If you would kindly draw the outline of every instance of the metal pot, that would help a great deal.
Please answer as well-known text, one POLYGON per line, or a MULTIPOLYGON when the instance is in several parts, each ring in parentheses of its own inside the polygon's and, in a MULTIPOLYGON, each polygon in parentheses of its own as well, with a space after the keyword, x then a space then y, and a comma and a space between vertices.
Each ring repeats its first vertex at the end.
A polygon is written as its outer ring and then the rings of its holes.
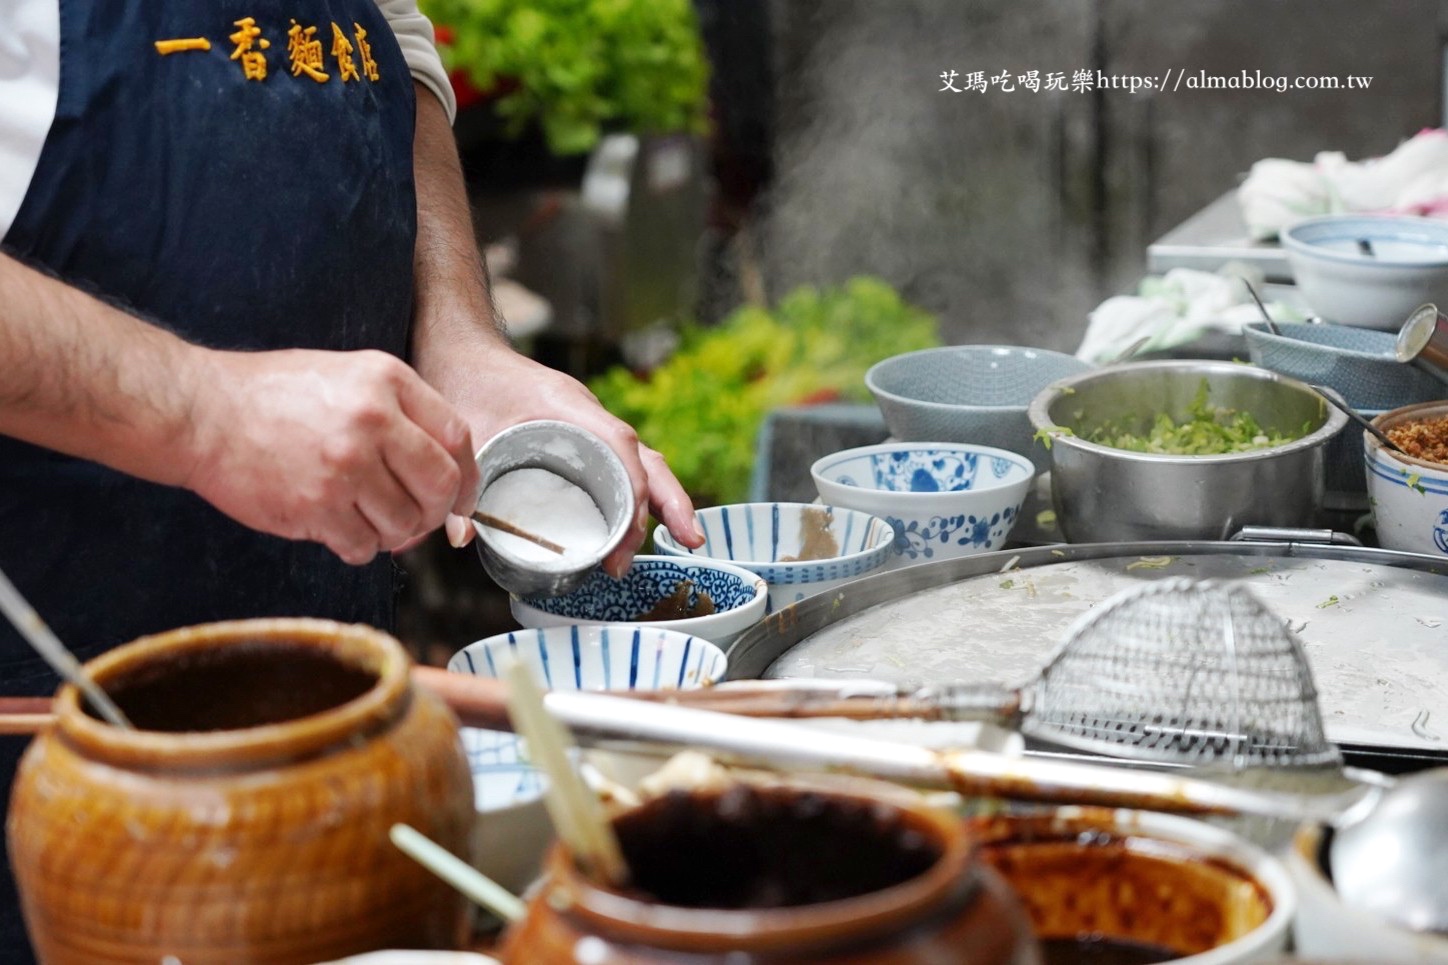
POLYGON ((1181 360, 1121 364, 1059 380, 1040 392, 1027 407, 1034 428, 1050 436, 1052 494, 1061 531, 1071 543, 1165 539, 1224 539, 1245 526, 1309 527, 1315 524, 1323 502, 1323 447, 1348 421, 1306 384, 1264 369, 1228 362, 1181 360), (1247 452, 1218 455, 1168 455, 1127 451, 1087 441, 1083 437, 1105 422, 1138 423, 1144 431, 1162 411, 1181 422, 1204 381, 1210 405, 1251 412, 1266 431, 1298 435, 1306 424, 1308 433, 1285 444, 1247 452))

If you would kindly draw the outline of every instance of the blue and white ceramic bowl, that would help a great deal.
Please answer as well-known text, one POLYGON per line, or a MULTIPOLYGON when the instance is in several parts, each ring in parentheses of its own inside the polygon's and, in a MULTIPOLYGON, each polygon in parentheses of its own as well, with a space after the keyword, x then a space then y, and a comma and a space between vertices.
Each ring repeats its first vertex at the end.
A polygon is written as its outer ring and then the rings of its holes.
MULTIPOLYGON (((1364 451, 1368 494, 1378 542, 1383 548, 1448 557, 1448 466, 1389 451, 1376 438, 1364 433, 1364 451)), ((1371 420, 1383 431, 1409 421, 1448 418, 1448 400, 1394 409, 1371 420)))
POLYGON ((714 560, 689 560, 668 556, 637 556, 623 579, 615 579, 599 569, 581 587, 565 595, 554 597, 511 598, 510 606, 515 619, 525 627, 561 626, 576 623, 630 623, 664 628, 706 639, 723 648, 765 615, 769 589, 762 576, 740 567, 714 560), (640 619, 684 585, 688 593, 687 607, 695 606, 701 594, 706 594, 716 611, 702 616, 646 621, 640 619))
POLYGON ((894 529, 887 522, 864 512, 834 506, 796 503, 745 503, 696 510, 696 519, 706 535, 705 545, 693 551, 675 542, 662 524, 654 531, 654 545, 658 553, 678 557, 699 557, 733 563, 766 579, 769 587, 768 612, 772 612, 850 580, 878 571, 893 559, 894 529), (806 552, 805 537, 813 533, 826 536, 834 555, 816 559, 799 559, 806 552))
POLYGON ((1311 309, 1331 322, 1396 332, 1414 309, 1426 302, 1448 304, 1448 221, 1408 216, 1340 214, 1305 219, 1282 230, 1279 237, 1304 300, 1311 309))
POLYGON ((1278 334, 1270 333, 1262 321, 1242 326, 1252 364, 1307 382, 1325 385, 1339 392, 1353 408, 1383 410, 1442 397, 1445 388, 1431 374, 1396 360, 1395 353, 1396 336, 1387 332, 1342 325, 1294 323, 1277 323, 1278 334))
MULTIPOLYGON (((708 641, 664 628, 617 624, 531 628, 490 637, 467 646, 450 658, 449 671, 500 679, 510 659, 523 663, 544 689, 575 691, 693 689, 722 680, 728 663, 722 650, 708 641)), ((462 727, 462 741, 473 773, 477 808, 485 812, 541 797, 544 776, 527 764, 518 739, 513 733, 462 727)))
POLYGON ((892 437, 903 441, 971 443, 1029 455, 1036 467, 1047 466, 1047 452, 1034 441, 1034 432, 1025 410, 1039 390, 1061 378, 1089 370, 1093 366, 1073 356, 1044 349, 994 345, 956 345, 905 353, 878 362, 866 372, 865 383, 875 398, 892 437))
POLYGON ((823 502, 871 513, 889 522, 895 531, 896 563, 909 564, 972 555, 1002 548, 1014 526, 1036 471, 1031 461, 1015 453, 985 446, 943 443, 927 444, 889 443, 844 450, 817 460, 810 470, 823 502))

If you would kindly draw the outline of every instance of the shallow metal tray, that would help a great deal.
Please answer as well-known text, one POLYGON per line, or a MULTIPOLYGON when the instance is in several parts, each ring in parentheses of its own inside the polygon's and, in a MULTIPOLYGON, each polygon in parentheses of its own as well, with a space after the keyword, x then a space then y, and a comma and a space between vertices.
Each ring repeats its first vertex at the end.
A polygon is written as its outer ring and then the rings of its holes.
POLYGON ((1359 765, 1398 771, 1448 760, 1448 561, 1441 558, 1351 546, 1285 541, 1056 544, 907 567, 858 580, 778 612, 739 638, 729 650, 729 677, 847 677, 909 682, 992 680, 1015 684, 1031 679, 1078 615, 1132 584, 1174 576, 1242 580, 1300 636, 1312 667, 1327 733, 1359 765))

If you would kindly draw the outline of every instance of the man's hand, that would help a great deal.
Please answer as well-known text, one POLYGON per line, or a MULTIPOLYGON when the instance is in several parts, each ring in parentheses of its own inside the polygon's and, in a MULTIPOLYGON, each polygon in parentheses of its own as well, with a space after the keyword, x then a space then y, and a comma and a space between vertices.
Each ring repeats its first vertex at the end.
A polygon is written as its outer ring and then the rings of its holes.
POLYGON ((478 477, 468 423, 406 364, 382 351, 341 353, 295 350, 256 353, 208 352, 212 390, 198 397, 191 446, 195 466, 184 484, 231 517, 255 529, 280 536, 322 542, 348 563, 361 564, 437 528, 450 511, 469 513, 477 498, 478 477))
MULTIPOLYGON (((598 435, 618 454, 628 471, 638 511, 632 529, 604 561, 605 570, 620 577, 645 539, 650 508, 681 544, 694 548, 703 544, 688 496, 658 453, 641 444, 632 428, 606 411, 587 388, 571 377, 515 353, 492 313, 485 268, 477 247, 453 135, 443 108, 429 90, 418 84, 414 165, 418 205, 418 235, 415 259, 414 363, 422 376, 463 413, 479 445, 507 426, 523 421, 548 418, 571 422, 598 435)), ((474 534, 470 521, 456 517, 448 519, 448 536, 455 545, 462 545, 474 534)))
MULTIPOLYGON (((479 444, 508 426, 531 419, 556 419, 573 423, 596 434, 618 454, 628 472, 638 510, 634 523, 622 542, 610 552, 603 565, 610 574, 621 577, 645 539, 650 510, 682 544, 692 547, 702 545, 689 498, 659 453, 641 443, 632 427, 608 413, 586 387, 571 377, 526 358, 507 347, 476 338, 472 344, 455 345, 444 357, 429 351, 419 353, 418 371, 455 404, 468 422, 479 444)), ((472 524, 456 516, 448 521, 448 537, 456 545, 463 545, 473 534, 472 524)))

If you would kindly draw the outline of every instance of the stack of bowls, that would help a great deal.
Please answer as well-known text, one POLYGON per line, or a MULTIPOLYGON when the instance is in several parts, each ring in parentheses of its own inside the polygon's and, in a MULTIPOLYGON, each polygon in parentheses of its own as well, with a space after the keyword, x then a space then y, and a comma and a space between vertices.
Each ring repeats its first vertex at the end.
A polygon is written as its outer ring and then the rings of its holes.
MULTIPOLYGON (((501 677, 509 659, 524 664, 541 688, 572 691, 694 689, 724 680, 728 663, 721 650, 710 642, 668 629, 620 625, 611 626, 565 626, 523 630, 486 638, 458 651, 447 664, 450 671, 492 678, 501 677)), ((514 892, 521 892, 537 877, 552 831, 543 801, 544 776, 530 765, 516 734, 475 728, 462 728, 462 741, 473 776, 477 813, 472 842, 473 858, 480 870, 514 892)))
POLYGON ((1026 414, 1027 405, 1040 390, 1057 379, 1087 371, 1092 366, 1076 357, 1043 349, 995 345, 957 345, 905 353, 881 361, 868 369, 864 381, 876 400, 893 438, 904 441, 973 443, 1027 456, 1040 470, 1048 463, 1046 451, 1033 441, 1034 431, 1026 414))
POLYGON ((695 518, 706 537, 704 545, 694 550, 678 544, 661 524, 654 532, 654 546, 659 553, 673 557, 713 559, 731 563, 763 577, 769 586, 767 612, 772 613, 794 603, 885 567, 894 556, 895 531, 890 524, 868 513, 826 505, 769 502, 724 505, 696 511, 695 518))
POLYGON ((810 470, 822 502, 863 511, 885 519, 895 530, 895 563, 906 564, 966 556, 1002 548, 1019 518, 1021 507, 1035 474, 1035 466, 1024 457, 1002 449, 959 443, 889 443, 840 451, 816 461, 810 470))
MULTIPOLYGON (((1275 335, 1263 322, 1243 326, 1250 357, 1253 364, 1309 383, 1323 385, 1338 392, 1349 405, 1370 419, 1392 408, 1441 398, 1446 390, 1436 378, 1418 368, 1398 362, 1395 355, 1395 336, 1387 332, 1341 325, 1277 323, 1275 335)), ((1366 508, 1366 484, 1363 469, 1363 431, 1351 426, 1330 442, 1324 456, 1326 503, 1330 508, 1366 508)))

